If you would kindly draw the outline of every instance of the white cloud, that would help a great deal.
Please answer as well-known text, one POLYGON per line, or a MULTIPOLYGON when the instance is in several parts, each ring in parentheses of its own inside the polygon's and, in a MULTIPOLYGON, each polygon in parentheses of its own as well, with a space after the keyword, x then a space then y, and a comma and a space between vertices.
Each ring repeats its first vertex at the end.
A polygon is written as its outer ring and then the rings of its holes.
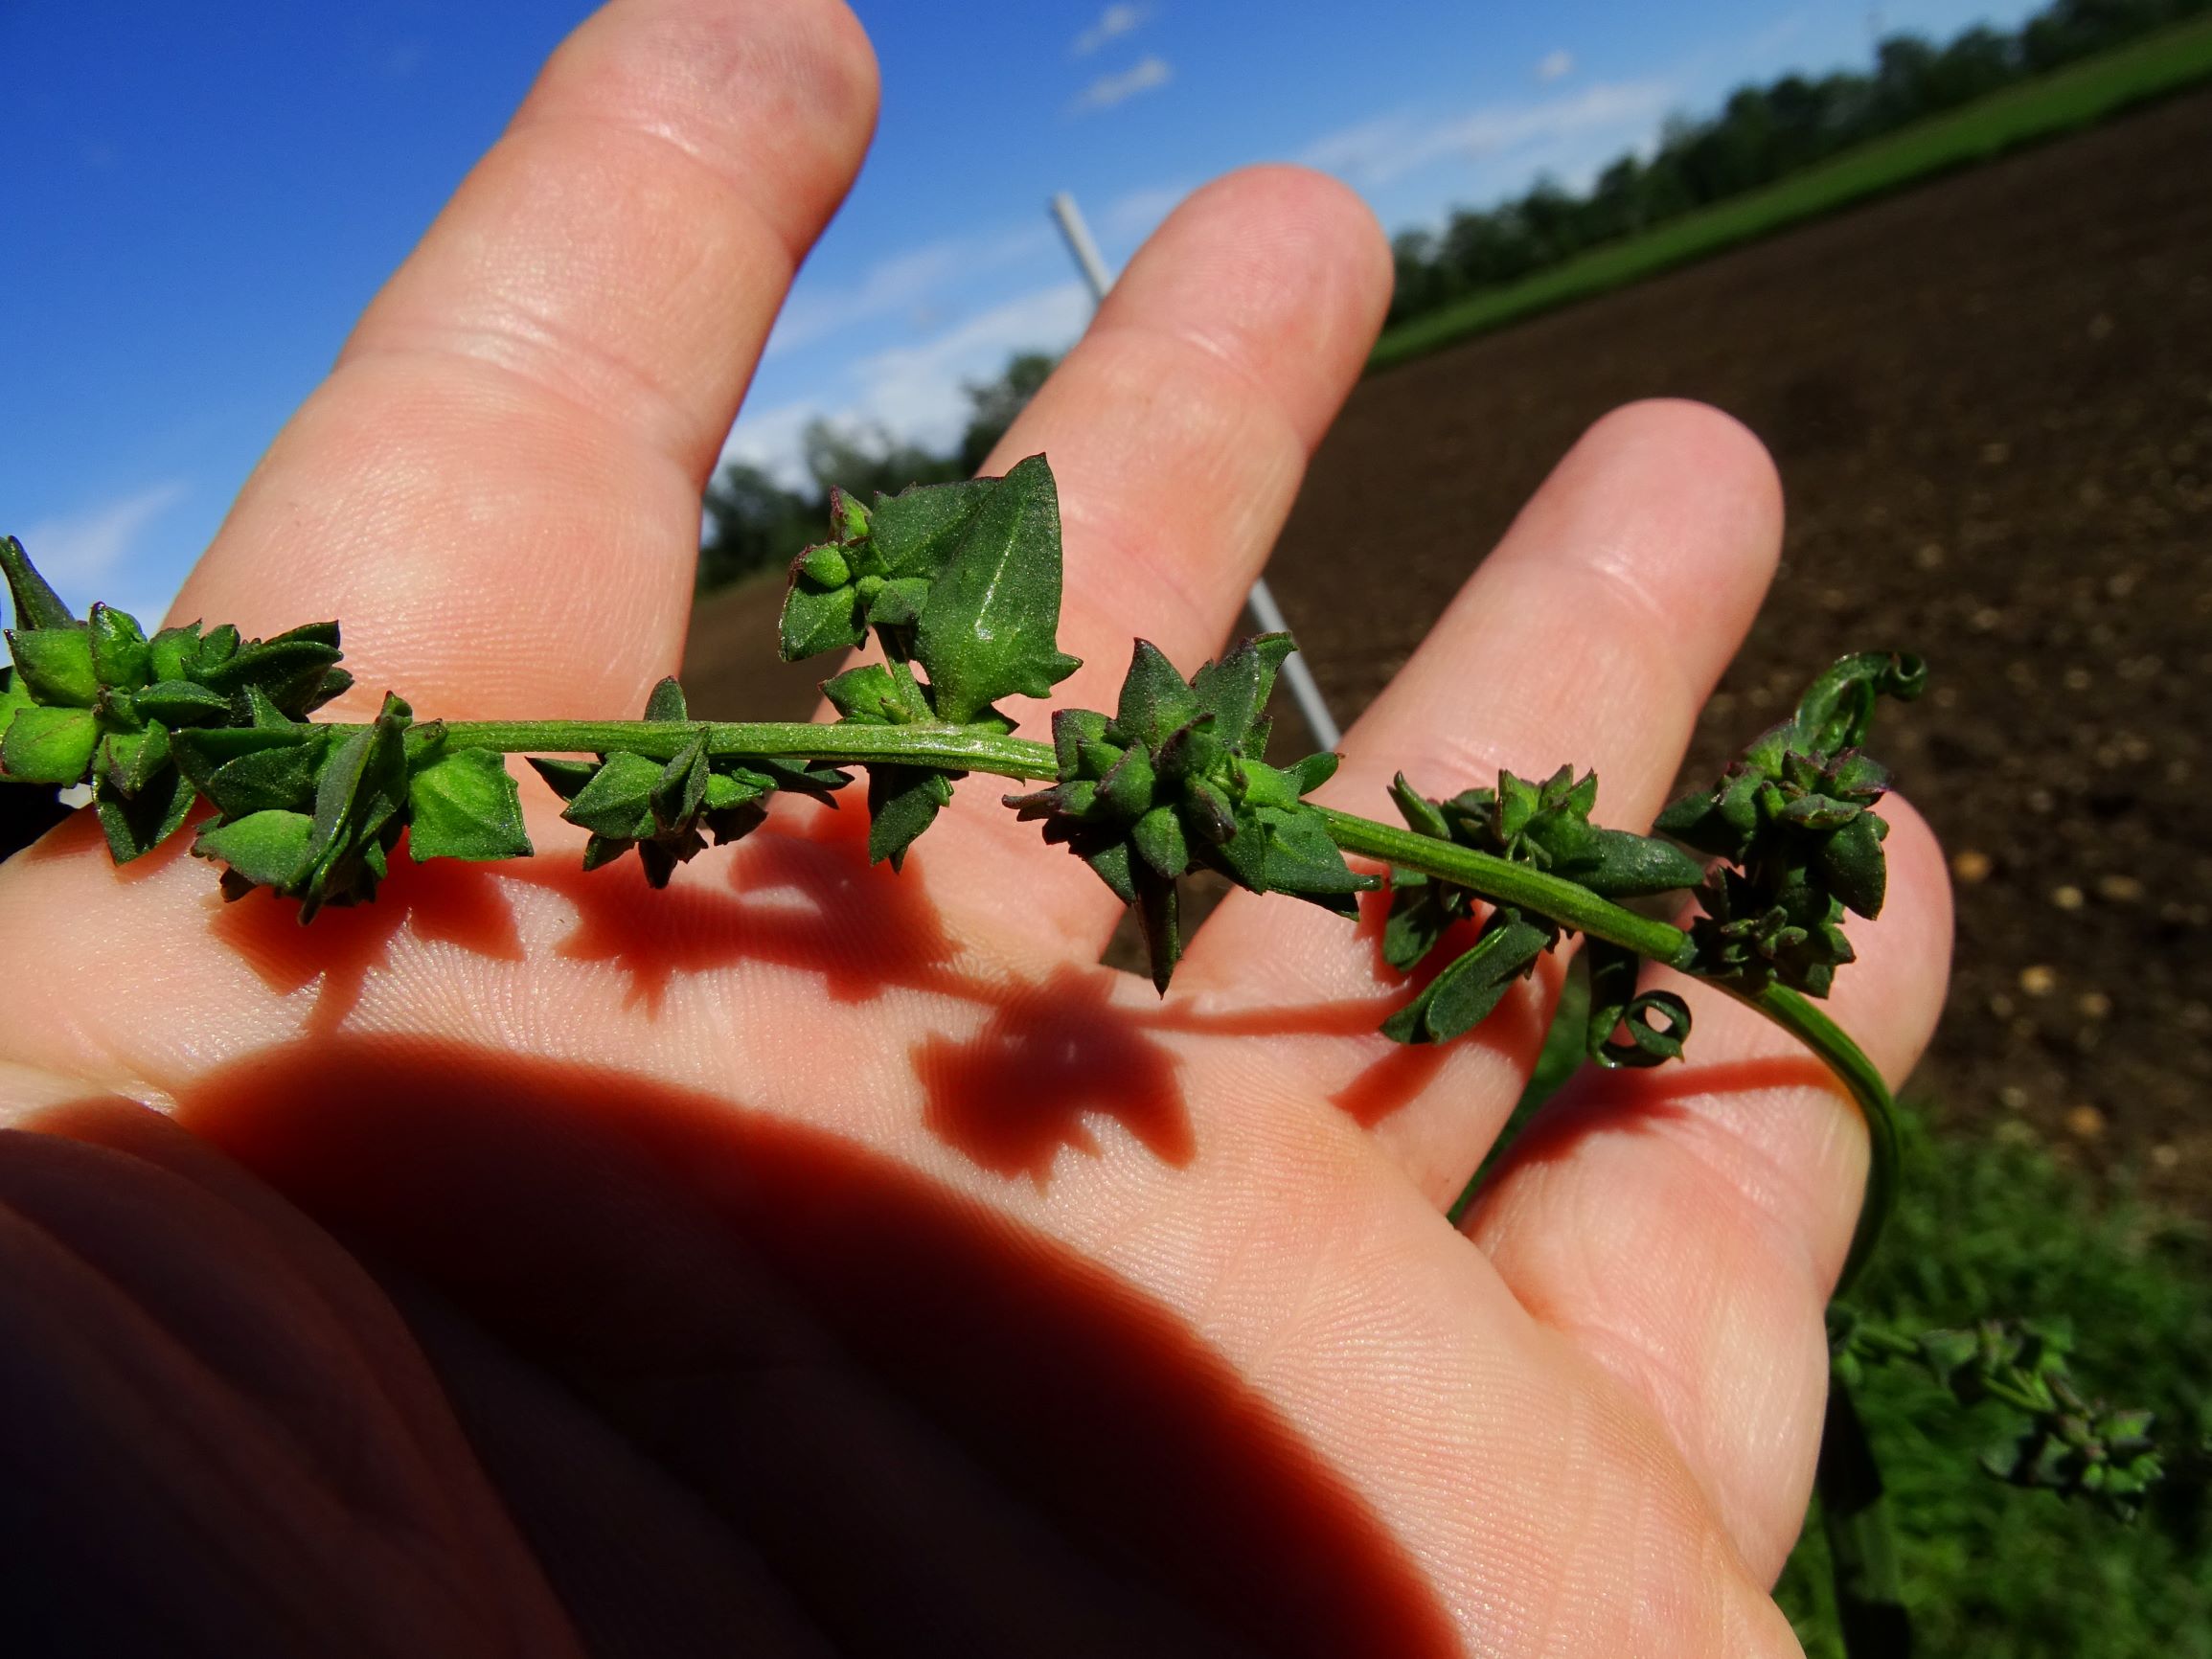
MULTIPOLYGON (((186 496, 188 486, 173 479, 74 513, 58 515, 29 525, 20 537, 29 556, 65 600, 81 608, 86 600, 108 598, 113 578, 131 561, 139 536, 159 516, 186 496)), ((141 618, 150 625, 155 616, 141 618)))
POLYGON ((965 427, 970 410, 963 385, 995 376, 1012 354, 1024 350, 1061 351, 1080 335, 1092 311, 1088 288, 1073 280, 1015 297, 923 342, 874 352, 848 365, 846 377, 862 390, 844 403, 810 400, 742 412, 723 449, 723 457, 761 466, 790 486, 806 483, 800 440, 809 421, 824 418, 848 428, 886 430, 901 439, 941 449, 949 447, 965 427))
POLYGON ((1081 33, 1071 45, 1070 55, 1077 57, 1091 55, 1112 41, 1134 32, 1151 15, 1151 8, 1137 4, 1117 3, 1107 5, 1095 22, 1081 33))
MULTIPOLYGON (((1327 135, 1308 148, 1300 159, 1363 187, 1381 186, 1438 160, 1539 152, 1562 141, 1592 133, 1609 133, 1657 121, 1676 100, 1676 90, 1666 82, 1647 81, 1597 85, 1576 94, 1530 103, 1487 105, 1441 119, 1400 110, 1327 135)), ((1540 163, 1547 158, 1532 153, 1529 159, 1540 163)))
POLYGON ((1077 113, 1111 108, 1139 94, 1167 84, 1173 78, 1172 66, 1157 56, 1148 56, 1127 71, 1104 76, 1093 81, 1073 102, 1070 109, 1077 113))
POLYGON ((1539 81, 1548 82, 1562 79, 1573 72, 1574 58, 1570 53, 1562 49, 1550 52, 1537 63, 1535 71, 1536 77, 1539 81))
POLYGON ((943 239, 894 254, 870 267, 857 282, 841 287, 813 287, 803 279, 777 318, 764 354, 771 357, 831 336, 855 324, 886 315, 923 312, 947 288, 1050 250, 1055 235, 1040 214, 1037 224, 966 237, 943 239))

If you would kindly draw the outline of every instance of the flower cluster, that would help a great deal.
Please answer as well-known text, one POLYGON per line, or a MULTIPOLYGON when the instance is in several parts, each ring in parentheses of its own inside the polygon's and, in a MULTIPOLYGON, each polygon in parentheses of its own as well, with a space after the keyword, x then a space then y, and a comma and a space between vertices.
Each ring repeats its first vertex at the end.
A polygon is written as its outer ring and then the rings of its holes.
MULTIPOLYGON (((675 755, 664 762, 627 750, 601 755, 596 762, 531 756, 530 763, 566 804, 561 817, 590 831, 582 868, 593 871, 635 848, 650 887, 665 888, 677 866, 713 845, 739 840, 765 819, 767 798, 782 789, 825 799, 851 781, 842 770, 770 758, 729 759, 707 755, 707 727, 698 725, 675 755)), ((689 723, 688 703, 675 677, 662 679, 650 695, 644 718, 648 722, 689 723)))
POLYGON ((1154 985, 1164 991, 1181 952, 1176 880, 1203 864, 1251 891, 1286 893, 1351 915, 1357 895, 1377 883, 1349 870, 1317 810, 1301 801, 1336 770, 1337 756, 1319 753, 1285 769, 1266 763, 1265 753, 1272 723, 1265 709, 1279 666, 1294 648, 1287 633, 1249 638, 1186 681, 1160 650, 1138 640, 1113 717, 1090 710, 1061 709, 1053 718, 1058 782, 1042 791, 1005 798, 1023 818, 1044 820, 1046 838, 1083 858, 1141 919, 1154 985))
MULTIPOLYGON (((1476 787, 1444 801, 1422 796, 1400 773, 1390 794, 1413 831, 1572 880, 1607 898, 1641 897, 1694 885, 1703 877, 1703 866, 1664 841, 1590 824, 1598 787, 1594 772, 1576 779, 1569 765, 1539 784, 1501 769, 1496 788, 1476 787)), ((1491 909, 1474 944, 1444 966, 1383 1028, 1385 1034, 1405 1042, 1443 1042, 1461 1034, 1493 1011, 1516 979, 1524 977, 1562 935, 1557 923, 1507 905, 1491 909)), ((1678 1055, 1689 1027, 1688 1008, 1669 992, 1634 994, 1635 958, 1600 952, 1602 989, 1587 1045, 1592 1057, 1607 1065, 1651 1064, 1678 1055), (1616 1043, 1613 1033, 1625 1024, 1630 1037, 1616 1043), (1666 1024, 1652 1024, 1653 1011, 1663 1013, 1666 1024)), ((1437 949, 1453 924, 1472 918, 1478 901, 1471 889, 1410 871, 1393 868, 1391 908, 1384 934, 1384 957, 1392 966, 1409 972, 1437 949)))
POLYGON ((1871 810, 1890 785, 1887 771, 1859 750, 1881 694, 1909 701, 1926 684, 1925 664, 1910 656, 1866 653, 1842 659, 1810 688, 1791 717, 1755 739, 1712 788, 1684 796, 1659 816, 1657 830, 1728 863, 1699 892, 1703 914, 1693 926, 1699 972, 1756 991, 1774 982, 1817 997, 1827 995, 1836 967, 1855 959, 1842 928, 1846 911, 1871 919, 1880 913, 1885 894, 1884 822, 1871 810))
POLYGON ((79 621, 30 563, 17 540, 0 537, 0 561, 12 600, 16 626, 7 634, 13 669, 0 680, 0 765, 14 782, 91 785, 97 814, 118 863, 137 858, 182 827, 194 792, 176 762, 176 739, 184 733, 217 729, 290 727, 347 688, 352 679, 341 667, 336 623, 310 624, 264 640, 244 640, 236 627, 167 626, 148 638, 136 618, 100 603, 79 621))

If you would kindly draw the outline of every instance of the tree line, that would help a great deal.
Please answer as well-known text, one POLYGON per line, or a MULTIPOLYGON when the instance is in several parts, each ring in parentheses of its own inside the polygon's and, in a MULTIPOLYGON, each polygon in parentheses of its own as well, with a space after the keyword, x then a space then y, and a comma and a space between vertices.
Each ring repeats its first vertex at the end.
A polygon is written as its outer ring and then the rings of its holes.
POLYGON ((1703 120, 1671 119, 1651 156, 1624 155, 1600 171, 1588 189, 1577 194, 1547 177, 1524 194, 1486 210, 1455 210, 1441 230, 1412 229, 1393 239, 1396 285, 1388 322, 1399 323, 1454 302, 1471 292, 1525 278, 1585 251, 1778 180, 1874 138, 2212 8, 2212 0, 2059 0, 2013 33, 1977 25, 1941 45, 1902 34, 1879 41, 1871 70, 1812 78, 1797 74, 1736 90, 1719 113, 1703 120))

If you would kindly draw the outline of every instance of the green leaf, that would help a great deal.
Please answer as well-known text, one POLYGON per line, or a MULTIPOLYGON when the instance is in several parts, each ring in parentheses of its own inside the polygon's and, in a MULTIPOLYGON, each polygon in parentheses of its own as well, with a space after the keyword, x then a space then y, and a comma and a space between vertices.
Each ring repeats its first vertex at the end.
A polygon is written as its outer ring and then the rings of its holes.
POLYGON ((1129 738, 1157 749, 1175 732, 1188 726, 1199 712, 1197 695, 1163 652, 1147 640, 1135 641, 1130 666, 1125 676, 1113 723, 1129 738))
POLYGON ((1817 853, 1818 866, 1834 893, 1847 907, 1869 920, 1879 915, 1885 898, 1886 868, 1882 843, 1888 825, 1872 812, 1862 812, 1825 839, 1817 853))
POLYGON ((676 677, 672 675, 662 677, 650 693, 644 716, 644 720, 657 722, 687 722, 689 718, 687 699, 676 677))
POLYGON ((1262 716, 1279 667, 1296 648, 1290 634, 1275 632, 1246 638, 1220 660, 1204 665, 1191 682, 1199 711, 1214 716, 1214 733, 1228 750, 1241 754, 1256 721, 1262 716))
POLYGON ((595 762, 532 756, 527 758, 529 763, 564 802, 573 801, 577 795, 601 770, 595 762))
POLYGON ((327 671, 338 662, 342 654, 336 643, 336 623, 306 625, 265 641, 247 642, 219 664, 203 663, 195 677, 208 689, 226 693, 241 693, 250 686, 261 688, 279 707, 289 709, 314 693, 327 671))
POLYGON ((307 877, 312 860, 316 830, 313 821, 305 813, 270 809, 201 829, 191 851, 194 855, 222 861, 245 882, 289 892, 307 877))
POLYGON ((17 629, 58 629, 73 626, 77 619, 29 560, 21 542, 12 536, 0 536, 0 572, 4 572, 12 602, 17 629))
POLYGON ((1555 859, 1552 872, 1580 883, 1608 898, 1640 897, 1697 887, 1704 878, 1704 865, 1667 842, 1612 829, 1593 828, 1579 857, 1555 859))
POLYGON ((1391 901, 1383 937, 1384 961, 1401 971, 1408 971, 1420 963, 1439 943, 1454 919, 1447 908, 1440 888, 1422 875, 1395 870, 1391 874, 1391 901))
POLYGON ((848 670, 824 682, 820 690, 843 719, 857 724, 881 726, 899 722, 903 713, 900 690, 887 668, 880 664, 868 664, 848 670))
POLYGON ((161 680, 134 693, 133 701, 140 715, 171 727, 210 725, 227 721, 233 710, 229 699, 220 693, 189 680, 161 680))
POLYGON ((68 785, 82 781, 101 736, 97 716, 90 709, 32 706, 18 708, 0 744, 0 766, 13 782, 68 785))
POLYGON ((912 486, 894 496, 878 495, 866 526, 876 570, 889 581, 912 579, 933 580, 942 573, 973 520, 1000 485, 998 478, 980 478, 929 486, 912 486))
POLYGON ((1379 887, 1379 878, 1352 872, 1330 835, 1319 812, 1308 807, 1293 809, 1261 808, 1241 821, 1231 850, 1256 832, 1261 837, 1260 863, 1263 885, 1258 890, 1290 894, 1348 916, 1357 914, 1356 895, 1379 887))
POLYGON ((138 622, 128 614, 98 602, 91 609, 88 631, 95 680, 103 687, 135 690, 146 685, 150 678, 151 657, 149 645, 138 622))
POLYGON ((932 587, 929 580, 916 577, 884 580, 867 601, 864 607, 864 619, 868 625, 886 630, 909 629, 919 622, 932 587))
POLYGON ((166 729, 156 724, 137 733, 110 732, 101 740, 99 772, 111 787, 126 797, 135 795, 156 777, 172 769, 171 746, 166 729))
POLYGON ((11 666, 0 665, 0 733, 4 735, 16 710, 36 706, 34 700, 11 666))
POLYGON ((240 755, 205 773, 202 787, 210 800, 226 817, 234 819, 267 810, 308 810, 313 802, 317 773, 327 746, 327 738, 316 737, 240 755))
POLYGON ((1850 655, 1838 660, 1807 689, 1796 708, 1792 724, 1796 748, 1824 757, 1863 744, 1869 733, 1878 697, 1885 694, 1906 702, 1919 696, 1927 678, 1927 664, 1915 655, 1878 652, 1850 655))
POLYGON ((66 627, 11 630, 8 637, 16 669, 26 689, 35 700, 43 705, 92 708, 101 689, 94 670, 89 630, 81 624, 66 627))
POLYGON ((825 651, 857 648, 866 638, 858 594, 851 584, 826 588, 809 581, 795 566, 780 615, 779 641, 782 659, 794 662, 825 651))
POLYGON ((1288 769, 1300 797, 1310 794, 1331 779, 1340 767, 1341 757, 1334 752, 1324 751, 1307 756, 1288 769))
POLYGON ((703 730, 664 765, 650 796, 653 817, 661 831, 679 831, 693 826, 704 805, 709 768, 705 751, 706 738, 703 730))
POLYGON ((868 766, 870 825, 868 853, 871 864, 888 860, 895 871, 901 869, 904 854, 916 839, 931 825, 940 809, 952 802, 952 785, 944 774, 925 768, 880 764, 868 766))
POLYGON ((1551 943, 1549 931, 1523 921, 1516 912, 1504 908, 1494 912, 1478 942, 1443 969, 1411 1002, 1382 1025, 1383 1034, 1402 1043, 1448 1042, 1481 1021, 1498 1005, 1515 980, 1525 977, 1551 943))
POLYGON ((561 817, 601 836, 615 839, 640 839, 651 837, 658 830, 650 804, 664 768, 661 763, 628 752, 612 753, 569 803, 561 817))
POLYGON ((174 766, 164 766, 127 794, 104 772, 95 782, 93 806, 116 864, 127 863, 151 851, 182 828, 196 795, 190 783, 174 766))
POLYGON ((1136 911, 1147 949, 1152 980, 1157 991, 1164 995, 1183 948, 1179 931, 1179 900, 1177 881, 1160 875, 1141 860, 1131 866, 1137 897, 1136 911))
POLYGON ((1174 807, 1163 806, 1152 809, 1137 820, 1130 833, 1130 846, 1145 864, 1162 877, 1179 876, 1189 868, 1190 854, 1182 825, 1174 807))
POLYGON ((188 679, 198 659, 200 648, 200 625, 196 622, 187 625, 161 628, 149 641, 149 664, 148 678, 153 681, 188 679))
POLYGON ((1056 641, 1061 588, 1060 517, 1053 477, 1041 455, 1018 463, 985 499, 933 587, 917 630, 915 653, 927 674, 938 717, 966 724, 1006 694, 1043 696, 1081 664, 1059 649, 1056 641))
POLYGON ((408 784, 409 854, 417 862, 439 856, 478 861, 528 856, 533 850, 524 827, 517 784, 496 752, 463 748, 447 753, 412 772, 408 784))
POLYGON ((1448 841, 1452 839, 1449 827, 1442 811, 1435 804, 1413 788, 1401 771, 1396 775, 1390 787, 1390 795, 1409 828, 1419 834, 1448 841))

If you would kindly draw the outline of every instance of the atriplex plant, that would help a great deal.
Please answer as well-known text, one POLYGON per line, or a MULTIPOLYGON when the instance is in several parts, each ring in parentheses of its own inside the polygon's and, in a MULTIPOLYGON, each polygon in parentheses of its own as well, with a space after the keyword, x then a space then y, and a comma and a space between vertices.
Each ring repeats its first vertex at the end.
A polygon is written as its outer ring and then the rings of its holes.
MULTIPOLYGON (((1569 933, 1582 933, 1592 992, 1584 1047, 1600 1066, 1652 1066, 1681 1055, 1691 1013, 1673 992, 1637 987, 1647 958, 1728 992, 1803 1040, 1864 1110, 1874 1148, 1866 1205, 1842 1275, 1845 1289, 1861 1270, 1893 1201, 1896 1139, 1888 1090, 1856 1043, 1813 1006, 1851 957, 1845 915, 1876 916, 1884 900, 1884 770, 1860 751, 1880 696, 1915 697, 1926 672, 1914 657, 1846 656, 1812 684, 1791 717, 1756 739, 1715 784, 1669 807, 1653 838, 1591 825, 1597 780, 1567 765, 1539 783, 1513 775, 1436 800, 1400 775, 1390 791, 1404 829, 1308 802, 1338 758, 1269 764, 1267 694, 1292 642, 1280 632, 1248 639, 1189 678, 1140 639, 1113 712, 1056 710, 1050 745, 1016 738, 999 698, 1046 695, 1080 664, 1058 648, 1061 544, 1054 479, 1040 455, 1005 474, 859 502, 832 493, 832 539, 795 562, 780 626, 787 660, 878 642, 883 656, 827 681, 834 721, 746 724, 694 721, 673 677, 654 689, 641 721, 422 721, 395 694, 369 723, 310 722, 308 716, 348 687, 334 621, 248 642, 233 626, 144 628, 104 604, 78 621, 10 537, 0 547, 15 615, 11 671, 0 670, 0 774, 26 784, 86 784, 116 861, 134 860, 180 830, 204 798, 192 852, 220 863, 226 898, 263 886, 316 911, 372 900, 403 834, 410 857, 494 860, 532 853, 506 753, 525 754, 588 835, 587 870, 635 850, 653 887, 707 846, 744 836, 779 791, 832 801, 856 765, 868 773, 869 858, 897 866, 970 771, 1050 784, 1006 802, 1083 860, 1136 913, 1163 993, 1179 957, 1178 881, 1202 866, 1251 891, 1288 894, 1348 916, 1382 880, 1347 865, 1347 852, 1388 866, 1387 962, 1434 971, 1381 1030, 1402 1043, 1446 1043, 1474 1027, 1569 933), (1695 892, 1699 912, 1685 929, 1619 902, 1695 892)), ((1999 1398, 2031 1420, 1997 1473, 2130 1511, 2161 1472, 2144 1414, 2104 1412, 2072 1390, 2053 1333, 1998 1328, 1910 1338, 1874 1329, 1839 1306, 1835 1315, 1836 1390, 1820 1481, 1847 1613, 1871 1632, 1897 1610, 1868 1454, 1846 1391, 1859 1367, 1897 1356, 1921 1360, 1961 1399, 1999 1398)))

